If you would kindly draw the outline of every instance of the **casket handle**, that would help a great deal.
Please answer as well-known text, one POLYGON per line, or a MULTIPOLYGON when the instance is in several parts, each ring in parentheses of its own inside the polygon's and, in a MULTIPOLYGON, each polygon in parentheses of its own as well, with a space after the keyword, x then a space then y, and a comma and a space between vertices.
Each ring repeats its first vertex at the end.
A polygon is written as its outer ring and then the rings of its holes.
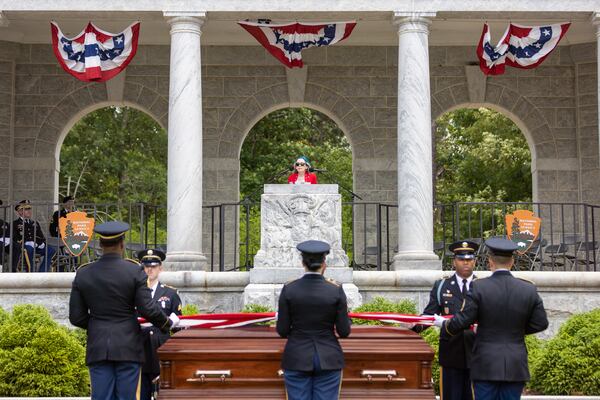
POLYGON ((219 378, 224 383, 226 378, 230 378, 232 375, 231 370, 196 370, 193 378, 186 379, 187 382, 197 382, 204 383, 207 378, 219 378))
POLYGON ((366 378, 368 381, 372 381, 374 377, 375 378, 385 378, 389 381, 396 381, 405 382, 406 378, 402 377, 398 377, 397 370, 362 370, 360 374, 362 378, 366 378))

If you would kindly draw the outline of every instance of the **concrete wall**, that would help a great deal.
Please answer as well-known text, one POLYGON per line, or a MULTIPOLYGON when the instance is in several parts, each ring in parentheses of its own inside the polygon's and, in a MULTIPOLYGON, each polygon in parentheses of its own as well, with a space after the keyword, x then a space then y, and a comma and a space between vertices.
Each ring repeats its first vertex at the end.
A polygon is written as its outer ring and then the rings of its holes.
MULTIPOLYGON (((562 322, 575 313, 585 312, 600 307, 600 274, 589 272, 519 272, 515 275, 534 281, 542 298, 550 320, 550 328, 540 336, 547 337, 555 334, 562 322)), ((161 281, 177 287, 184 303, 197 305, 202 313, 240 312, 243 307, 243 290, 249 282, 249 272, 164 272, 161 276, 161 281)), ((0 303, 4 309, 10 310, 14 305, 27 303, 43 305, 49 309, 56 320, 67 324, 68 316, 68 301, 73 273, 20 274, 2 274, 0 281, 0 303)), ((379 295, 393 301, 409 299, 415 302, 422 311, 429 299, 429 294, 434 282, 442 276, 442 271, 402 271, 376 272, 354 271, 354 281, 363 297, 363 302, 367 302, 379 295)), ((477 272, 478 277, 486 277, 490 272, 477 272)))

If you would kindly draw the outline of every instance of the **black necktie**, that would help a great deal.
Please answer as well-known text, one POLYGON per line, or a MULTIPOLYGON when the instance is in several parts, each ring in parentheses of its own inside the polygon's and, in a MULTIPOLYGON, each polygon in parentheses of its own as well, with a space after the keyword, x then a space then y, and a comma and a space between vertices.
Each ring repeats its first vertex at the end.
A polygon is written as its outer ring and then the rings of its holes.
POLYGON ((467 288, 467 279, 462 279, 462 283, 463 283, 461 292, 464 299, 465 296, 466 298, 467 288))

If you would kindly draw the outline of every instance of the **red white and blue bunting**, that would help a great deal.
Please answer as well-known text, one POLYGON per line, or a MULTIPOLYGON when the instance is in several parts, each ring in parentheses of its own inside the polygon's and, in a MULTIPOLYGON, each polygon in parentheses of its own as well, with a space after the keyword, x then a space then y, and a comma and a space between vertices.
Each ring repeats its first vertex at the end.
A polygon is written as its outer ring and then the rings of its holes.
POLYGON ((257 22, 246 21, 237 22, 249 33, 278 60, 288 67, 303 67, 301 52, 304 48, 314 47, 329 46, 347 38, 349 36, 356 25, 356 21, 346 22, 318 23, 297 23, 275 24, 271 23, 270 20, 260 20, 257 22))
MULTIPOLYGON (((275 312, 268 312, 264 313, 234 313, 212 314, 202 314, 181 316, 179 327, 188 328, 208 328, 213 329, 234 328, 264 322, 274 321, 277 317, 275 312)), ((369 313, 349 313, 349 317, 355 319, 362 319, 378 321, 388 323, 397 323, 428 325, 429 326, 433 325, 434 317, 426 315, 421 316, 404 314, 377 312, 369 313)), ((139 320, 143 327, 152 325, 141 318, 139 320)), ((449 318, 452 316, 444 316, 444 318, 449 318)))
POLYGON ((505 65, 523 69, 534 68, 541 64, 545 59, 556 47, 569 28, 571 23, 566 23, 541 26, 525 26, 510 24, 503 36, 494 48, 491 44, 491 36, 487 22, 484 26, 477 50, 477 54, 480 61, 480 67, 485 75, 498 75, 504 73, 505 65))
POLYGON ((55 22, 51 22, 53 50, 62 68, 68 73, 82 81, 89 81, 102 82, 112 78, 125 69, 136 53, 139 35, 140 23, 136 21, 119 34, 115 34, 103 31, 90 22, 82 32, 73 38, 66 37, 55 22))

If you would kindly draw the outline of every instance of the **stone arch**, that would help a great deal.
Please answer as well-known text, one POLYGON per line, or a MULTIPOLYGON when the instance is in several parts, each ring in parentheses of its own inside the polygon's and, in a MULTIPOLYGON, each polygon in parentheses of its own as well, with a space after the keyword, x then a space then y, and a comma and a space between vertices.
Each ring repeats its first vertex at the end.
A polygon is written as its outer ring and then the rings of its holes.
POLYGON ((297 107, 305 106, 317 110, 332 119, 344 133, 353 148, 353 157, 364 153, 372 154, 373 143, 366 122, 361 114, 357 111, 355 106, 342 96, 323 86, 307 83, 305 93, 305 100, 300 103, 290 103, 286 83, 264 88, 246 99, 231 115, 220 133, 220 137, 218 147, 219 157, 238 158, 244 141, 251 128, 259 121, 271 112, 292 106, 297 107))
POLYGON ((527 142, 532 158, 532 165, 536 158, 536 151, 535 142, 532 135, 527 126, 519 117, 502 107, 495 104, 482 102, 483 103, 463 103, 455 105, 432 117, 433 122, 443 115, 449 112, 464 108, 474 108, 485 107, 500 113, 509 118, 520 130, 527 142))
MULTIPOLYGON (((462 108, 472 108, 485 107, 498 112, 509 118, 519 129, 525 138, 527 142, 531 155, 532 193, 532 198, 534 202, 539 200, 538 171, 537 165, 538 157, 538 149, 543 148, 543 154, 547 154, 554 149, 554 158, 557 153, 555 139, 550 135, 546 135, 546 139, 540 142, 536 132, 551 132, 549 125, 537 108, 524 98, 514 91, 504 88, 507 92, 507 96, 512 96, 516 99, 515 106, 510 110, 500 105, 486 101, 482 102, 462 102, 454 104, 444 109, 436 108, 432 107, 432 122, 444 114, 462 108), (516 104, 523 104, 528 107, 521 106, 517 107, 516 104), (551 146, 549 150, 547 146, 551 146)), ((437 99, 435 99, 435 93, 432 97, 432 102, 437 99)))
POLYGON ((96 110, 112 105, 127 106, 140 110, 154 119, 165 130, 167 124, 168 100, 153 90, 134 83, 127 83, 129 91, 137 86, 137 97, 141 96, 143 91, 150 92, 155 96, 152 106, 148 108, 140 104, 129 95, 121 101, 114 101, 107 98, 105 86, 101 84, 94 84, 82 86, 75 90, 66 94, 60 102, 50 110, 43 122, 35 138, 34 149, 36 156, 49 157, 54 158, 55 165, 54 170, 54 201, 58 201, 58 194, 60 163, 60 151, 65 138, 74 125, 84 116, 96 110))
POLYGON ((436 92, 432 94, 432 121, 450 111, 460 108, 467 108, 486 107, 501 113, 513 121, 520 129, 527 141, 532 157, 532 170, 539 158, 557 158, 558 154, 557 145, 548 122, 538 108, 524 96, 509 88, 497 85, 488 84, 485 100, 481 102, 472 102, 468 97, 468 90, 466 84, 458 84, 436 92), (510 101, 499 101, 502 99, 510 99, 510 101))

